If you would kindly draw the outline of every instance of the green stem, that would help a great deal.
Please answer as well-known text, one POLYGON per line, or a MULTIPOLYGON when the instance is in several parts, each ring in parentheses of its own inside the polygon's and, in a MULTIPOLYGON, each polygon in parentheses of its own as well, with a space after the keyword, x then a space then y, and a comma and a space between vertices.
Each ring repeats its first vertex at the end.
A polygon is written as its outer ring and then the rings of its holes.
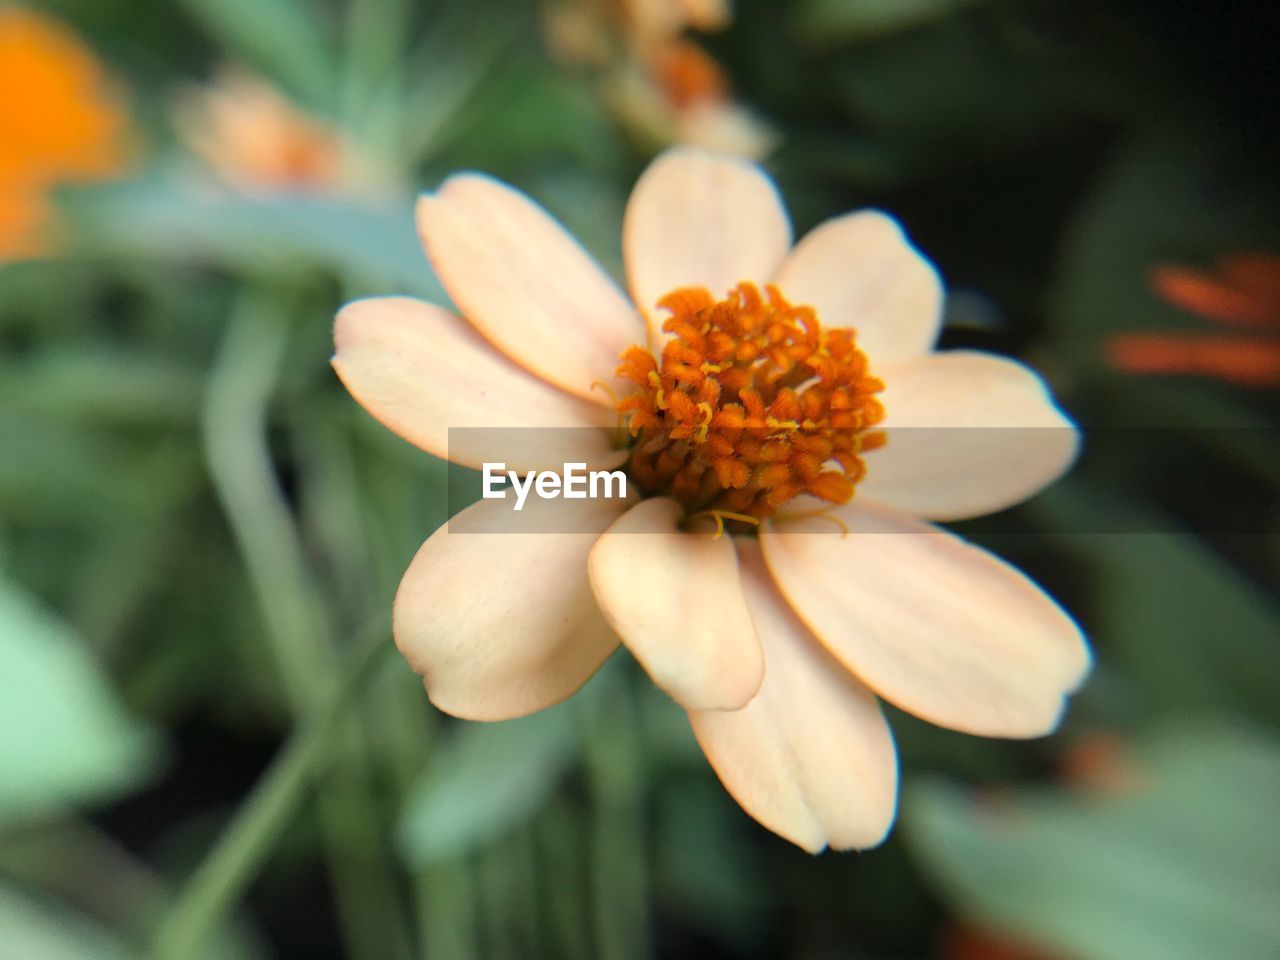
POLYGON ((404 120, 403 93, 406 79, 402 74, 403 49, 408 33, 410 9, 406 0, 351 0, 348 4, 345 37, 344 73, 339 107, 343 126, 366 153, 390 171, 401 165, 404 120))
POLYGON ((648 905, 648 869, 642 813, 644 771, 640 728, 628 677, 615 664, 606 666, 582 696, 584 712, 582 727, 587 774, 593 809, 592 840, 592 880, 598 957, 602 960, 632 960, 651 956, 648 905))
POLYGON ((346 712, 378 655, 391 649, 385 624, 366 636, 342 671, 342 680, 298 726, 296 731, 242 806, 217 844, 198 868, 160 924, 154 940, 153 956, 158 960, 180 960, 197 955, 233 902, 240 896, 294 814, 305 792, 332 758, 330 745, 346 712))
MULTIPOLYGON (((276 478, 267 441, 268 411, 289 341, 289 327, 282 309, 265 295, 249 293, 231 316, 221 353, 209 381, 203 418, 205 446, 210 470, 256 594, 288 700, 295 716, 303 717, 316 707, 316 694, 335 685, 338 675, 337 653, 326 604, 310 572, 288 503, 276 478)), ((371 811, 376 808, 360 724, 355 722, 330 745, 336 757, 330 782, 317 801, 340 918, 353 960, 387 960, 408 955, 408 938, 399 909, 400 892, 385 853, 385 840, 371 811)))

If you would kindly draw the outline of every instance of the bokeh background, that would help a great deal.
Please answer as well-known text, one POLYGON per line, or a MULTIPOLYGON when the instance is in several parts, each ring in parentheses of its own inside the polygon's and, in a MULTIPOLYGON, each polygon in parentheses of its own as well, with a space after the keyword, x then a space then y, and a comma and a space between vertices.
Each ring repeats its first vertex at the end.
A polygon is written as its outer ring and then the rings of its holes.
POLYGON ((722 958, 1022 960, 1262 960, 1280 955, 1278 510, 1280 479, 1280 133, 1276 37, 1263 4, 1124 0, 484 0, 0 0, 0 956, 6 960, 159 957, 397 960, 722 958), (1030 502, 966 531, 1029 571, 1081 621, 1096 648, 1097 669, 1055 737, 1023 743, 969 739, 894 714, 905 784, 898 827, 878 850, 812 858, 755 825, 720 788, 677 709, 621 653, 571 702, 523 721, 471 726, 437 714, 389 642, 390 597, 415 548, 446 516, 445 467, 377 426, 345 393, 328 367, 334 309, 357 295, 399 292, 444 299, 412 233, 412 197, 461 167, 485 170, 528 190, 616 271, 622 204, 646 160, 675 140, 763 159, 801 230, 860 205, 890 210, 939 267, 950 289, 945 342, 1020 356, 1041 370, 1085 431, 1086 454, 1070 478, 1030 502))

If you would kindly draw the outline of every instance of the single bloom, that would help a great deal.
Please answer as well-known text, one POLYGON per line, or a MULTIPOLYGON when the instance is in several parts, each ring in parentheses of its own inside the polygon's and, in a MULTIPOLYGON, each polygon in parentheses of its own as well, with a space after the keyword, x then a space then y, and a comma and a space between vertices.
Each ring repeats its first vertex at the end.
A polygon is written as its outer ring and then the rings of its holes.
POLYGON ((173 114, 174 128, 186 147, 226 183, 245 193, 288 191, 327 192, 339 190, 352 174, 352 151, 336 126, 301 110, 266 80, 238 66, 223 66, 211 83, 188 88, 178 99, 173 114))
POLYGON ((50 194, 58 185, 113 179, 127 171, 132 153, 130 123, 121 90, 104 65, 69 29, 50 17, 18 7, 0 6, 0 262, 46 254, 57 247, 56 225, 50 194))
POLYGON ((1124 332, 1108 337, 1105 354, 1115 368, 1139 375, 1206 376, 1244 387, 1275 387, 1280 385, 1280 255, 1265 253, 1235 253, 1222 257, 1214 270, 1204 270, 1165 264, 1151 271, 1151 284, 1157 295, 1167 303, 1231 329, 1228 333, 1190 332, 1124 332))
POLYGON ((356 301, 337 314, 334 367, 351 393, 374 417, 422 449, 473 467, 498 459, 517 470, 561 470, 566 461, 625 466, 636 497, 584 501, 578 518, 586 532, 536 533, 527 515, 558 503, 531 498, 520 516, 504 500, 480 500, 426 540, 404 577, 394 607, 394 638, 439 708, 460 718, 495 721, 532 713, 573 695, 622 642, 662 689, 686 709, 697 740, 727 790, 760 823, 806 849, 871 847, 884 839, 895 814, 898 772, 894 745, 877 697, 941 726, 985 736, 1029 738, 1049 733, 1091 664, 1088 648, 1073 619, 1018 570, 930 522, 980 516, 1020 502, 1063 473, 1076 455, 1077 433, 1034 372, 1011 360, 972 351, 935 352, 944 293, 937 273, 882 212, 861 211, 830 219, 793 244, 790 221, 772 182, 757 165, 676 147, 655 159, 636 184, 625 212, 622 237, 628 293, 624 293, 561 226, 527 196, 485 175, 458 173, 418 203, 418 224, 428 257, 459 312, 400 296, 356 301), (449 427, 524 427, 479 433, 480 441, 448 447, 449 427))
POLYGON ((630 136, 646 148, 654 149, 677 143, 755 160, 768 154, 777 144, 777 133, 749 107, 734 98, 725 69, 687 34, 691 30, 710 32, 726 29, 733 15, 728 0, 629 0, 621 3, 596 0, 549 0, 544 5, 544 33, 553 56, 565 66, 585 70, 596 79, 602 99, 630 136))
POLYGON ((611 76, 604 87, 607 103, 641 142, 663 145, 675 143, 703 148, 713 152, 752 159, 764 157, 777 146, 778 135, 757 113, 733 97, 726 70, 697 44, 683 37, 653 38, 636 48, 631 63, 611 76))

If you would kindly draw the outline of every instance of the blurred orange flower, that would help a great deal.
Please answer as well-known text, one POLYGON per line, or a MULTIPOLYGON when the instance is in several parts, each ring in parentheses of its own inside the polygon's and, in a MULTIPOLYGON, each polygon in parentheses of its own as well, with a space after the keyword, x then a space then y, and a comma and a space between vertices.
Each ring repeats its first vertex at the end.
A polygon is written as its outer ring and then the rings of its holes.
POLYGON ((348 149, 342 134, 332 125, 301 110, 265 80, 237 67, 224 67, 212 83, 187 90, 179 100, 174 115, 175 129, 184 144, 227 184, 247 192, 284 190, 323 191, 339 188, 345 178, 348 149))
POLYGON ((58 184, 109 179, 121 175, 130 164, 130 123, 119 86, 89 49, 63 25, 43 15, 17 7, 0 7, 0 262, 45 254, 57 245, 49 195, 58 184))
POLYGON ((728 0, 632 0, 605 2, 598 0, 559 0, 547 10, 546 27, 551 50, 563 63, 596 71, 605 102, 632 134, 653 149, 679 142, 719 153, 757 159, 771 151, 776 139, 774 132, 752 112, 734 99, 726 72, 712 56, 684 35, 688 30, 713 31, 725 28, 732 18, 728 0))
POLYGON ((1110 337, 1105 348, 1110 364, 1124 371, 1139 374, 1190 375, 1206 376, 1249 387, 1280 386, 1280 255, 1261 253, 1238 253, 1221 258, 1215 271, 1204 271, 1178 266, 1159 266, 1151 272, 1151 284, 1156 293, 1168 303, 1227 327, 1239 328, 1237 333, 1124 333, 1110 337))

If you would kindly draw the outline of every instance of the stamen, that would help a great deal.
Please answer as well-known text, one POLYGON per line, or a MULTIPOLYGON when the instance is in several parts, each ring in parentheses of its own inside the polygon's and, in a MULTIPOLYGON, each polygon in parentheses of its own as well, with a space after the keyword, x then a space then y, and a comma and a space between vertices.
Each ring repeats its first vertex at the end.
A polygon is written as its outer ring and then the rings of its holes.
POLYGON ((802 493, 833 503, 847 503, 866 469, 861 457, 884 444, 884 434, 874 428, 885 416, 877 396, 884 384, 871 374, 851 328, 823 329, 812 307, 791 305, 776 287, 741 283, 718 302, 704 288, 681 288, 658 302, 671 314, 662 327, 670 335, 659 358, 640 345, 627 349, 617 373, 638 388, 617 404, 634 439, 629 471, 645 494, 670 496, 683 504, 689 516, 714 516, 721 534, 727 522, 753 526, 802 493))
POLYGON ((590 385, 590 389, 599 389, 604 392, 615 405, 622 403, 617 393, 611 385, 601 380, 593 380, 590 385))
POLYGON ((718 539, 722 537, 725 531, 725 519, 734 520, 754 526, 758 526, 761 520, 755 517, 729 511, 710 509, 695 513, 686 518, 686 522, 690 523, 704 517, 712 517, 716 524, 716 531, 712 539, 718 539))

